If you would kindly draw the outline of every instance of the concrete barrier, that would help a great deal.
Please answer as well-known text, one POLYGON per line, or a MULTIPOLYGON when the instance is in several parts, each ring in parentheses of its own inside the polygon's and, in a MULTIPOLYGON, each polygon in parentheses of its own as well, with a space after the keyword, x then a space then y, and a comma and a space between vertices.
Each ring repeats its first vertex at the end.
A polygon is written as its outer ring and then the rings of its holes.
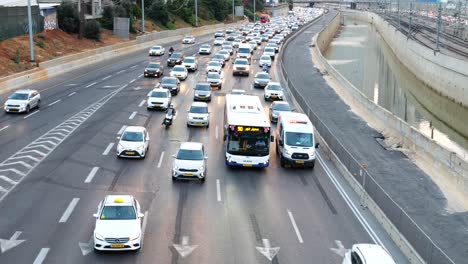
MULTIPOLYGON (((38 68, 32 70, 11 75, 6 77, 0 78, 0 94, 6 93, 23 86, 32 84, 38 81, 44 80, 85 66, 141 50, 147 49, 154 45, 167 43, 179 40, 185 35, 194 35, 195 37, 213 33, 218 30, 224 30, 228 27, 233 26, 232 24, 216 24, 195 28, 183 28, 175 30, 171 30, 146 34, 138 37, 134 40, 82 52, 58 58, 40 63, 38 68)), ((247 19, 235 24, 238 25, 248 23, 247 19)))

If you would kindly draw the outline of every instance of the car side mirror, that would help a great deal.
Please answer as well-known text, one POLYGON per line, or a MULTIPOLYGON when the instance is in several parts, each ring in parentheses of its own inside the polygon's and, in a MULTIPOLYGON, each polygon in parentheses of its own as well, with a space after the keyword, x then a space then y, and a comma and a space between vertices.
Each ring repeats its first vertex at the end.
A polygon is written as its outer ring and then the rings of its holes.
POLYGON ((224 135, 223 137, 223 141, 226 141, 228 139, 228 135, 224 135))
POLYGON ((273 142, 274 142, 274 136, 270 136, 270 141, 273 142))
POLYGON ((316 143, 315 146, 315 148, 318 148, 320 143, 316 143))
POLYGON ((278 141, 278 142, 280 146, 283 146, 283 142, 280 138, 278 141))
POLYGON ((208 156, 203 157, 206 159, 208 159, 208 156))
POLYGON ((138 218, 143 218, 144 216, 144 214, 143 213, 139 213, 138 216, 138 218))
POLYGON ((176 158, 176 155, 174 154, 171 156, 174 158, 176 158))
POLYGON ((116 138, 117 140, 121 140, 119 139, 122 137, 118 136, 116 138))
POLYGON ((97 212, 96 214, 95 212, 93 215, 94 218, 97 218, 98 216, 97 212))

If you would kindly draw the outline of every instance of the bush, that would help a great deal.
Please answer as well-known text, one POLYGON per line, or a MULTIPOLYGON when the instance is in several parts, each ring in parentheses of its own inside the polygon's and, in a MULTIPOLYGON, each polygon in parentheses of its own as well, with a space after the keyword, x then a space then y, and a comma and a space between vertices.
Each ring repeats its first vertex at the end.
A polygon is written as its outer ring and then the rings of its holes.
POLYGON ((75 4, 69 1, 63 1, 57 9, 57 16, 58 24, 59 28, 66 32, 71 33, 78 33, 79 29, 79 18, 78 11, 75 4))
POLYGON ((156 21, 160 21, 163 25, 167 26, 167 25, 169 21, 169 14, 167 6, 164 2, 163 0, 155 0, 148 10, 148 17, 156 21))
POLYGON ((20 52, 17 48, 16 51, 15 56, 14 56, 10 59, 12 60, 17 64, 19 64, 20 60, 20 52))
POLYGON ((85 25, 84 34, 85 37, 89 39, 92 39, 98 41, 100 40, 100 37, 101 27, 98 21, 94 20, 88 20, 85 25))
POLYGON ((110 5, 103 7, 102 17, 99 20, 101 26, 104 28, 112 30, 113 28, 114 9, 114 7, 110 5))
POLYGON ((45 46, 45 44, 40 40, 36 42, 36 45, 41 48, 44 48, 45 46))

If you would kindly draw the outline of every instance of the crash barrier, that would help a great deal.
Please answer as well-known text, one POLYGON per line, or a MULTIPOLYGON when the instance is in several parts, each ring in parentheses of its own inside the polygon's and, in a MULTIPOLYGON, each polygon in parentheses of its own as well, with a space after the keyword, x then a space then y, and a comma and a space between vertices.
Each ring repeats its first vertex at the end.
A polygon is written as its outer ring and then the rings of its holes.
MULTIPOLYGON (((344 146, 340 141, 319 117, 312 110, 309 104, 301 94, 301 92, 288 77, 287 71, 282 63, 283 57, 283 52, 291 40, 298 36, 300 32, 309 27, 306 24, 301 30, 293 34, 286 39, 282 50, 279 55, 279 68, 284 80, 292 95, 304 112, 310 119, 318 132, 323 139, 336 157, 338 163, 345 167, 346 171, 351 175, 348 180, 356 192, 360 195, 362 205, 368 208, 376 217, 396 244, 411 263, 444 264, 454 264, 455 262, 448 257, 446 253, 437 246, 431 239, 418 225, 390 196, 366 169, 344 146)), ((336 78, 338 82, 348 88, 351 84, 332 67, 330 66, 319 52, 321 61, 327 66, 328 73, 332 76, 336 78)), ((315 37, 311 47, 318 49, 316 42, 321 41, 319 36, 328 28, 324 27, 315 37)), ((379 111, 378 106, 374 106, 368 111, 379 111)), ((337 15, 330 24, 332 24, 341 18, 337 15)), ((318 21, 321 16, 308 24, 318 21)), ((402 122, 397 125, 404 126, 402 122)))

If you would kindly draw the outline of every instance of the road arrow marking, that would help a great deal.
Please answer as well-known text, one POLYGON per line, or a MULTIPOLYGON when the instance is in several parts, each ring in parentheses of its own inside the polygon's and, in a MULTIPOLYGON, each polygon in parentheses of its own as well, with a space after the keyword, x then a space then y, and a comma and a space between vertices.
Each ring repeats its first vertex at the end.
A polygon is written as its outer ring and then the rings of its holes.
POLYGON ((10 249, 15 247, 25 241, 26 240, 20 240, 16 239, 21 235, 22 232, 18 231, 16 231, 11 237, 10 239, 0 239, 0 247, 1 253, 3 253, 10 249))
POLYGON ((142 88, 138 86, 139 87, 135 87, 132 89, 137 90, 141 90, 142 88))
POLYGON ((94 246, 93 235, 92 235, 87 243, 79 242, 79 246, 83 255, 84 256, 85 256, 91 252, 92 250, 93 252, 94 246))
POLYGON ((190 246, 189 243, 189 237, 187 236, 183 236, 182 240, 182 244, 173 244, 174 247, 178 252, 181 256, 183 258, 187 257, 188 256, 198 247, 198 245, 194 245, 190 246))
POLYGON ((338 255, 342 257, 346 256, 344 255, 350 250, 345 248, 340 240, 335 240, 335 245, 336 243, 337 248, 331 248, 329 249, 338 255))
POLYGON ((280 247, 276 247, 272 248, 268 239, 262 239, 263 245, 263 247, 256 247, 256 249, 270 261, 271 261, 275 258, 278 253, 280 249, 280 247))

